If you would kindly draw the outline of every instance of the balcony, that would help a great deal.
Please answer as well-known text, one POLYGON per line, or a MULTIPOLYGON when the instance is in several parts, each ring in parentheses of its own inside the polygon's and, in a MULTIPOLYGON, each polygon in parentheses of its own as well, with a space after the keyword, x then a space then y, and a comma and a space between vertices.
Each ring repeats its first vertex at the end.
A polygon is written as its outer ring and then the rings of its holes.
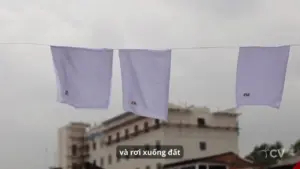
POLYGON ((210 126, 204 123, 203 125, 203 123, 199 125, 200 124, 182 123, 178 123, 164 122, 162 123, 158 121, 155 121, 155 124, 146 128, 140 129, 139 129, 135 132, 133 132, 123 135, 122 136, 113 138, 114 137, 110 137, 109 141, 106 141, 105 144, 107 146, 111 146, 112 144, 116 144, 123 141, 136 137, 140 136, 141 135, 146 134, 154 130, 156 130, 160 128, 162 126, 169 127, 186 128, 190 128, 209 129, 218 130, 237 131, 238 133, 239 128, 235 127, 224 127, 214 126, 210 126))
POLYGON ((110 146, 110 145, 114 144, 127 140, 131 138, 138 137, 139 135, 146 134, 154 130, 156 130, 160 128, 161 127, 161 123, 157 122, 155 122, 157 123, 153 125, 149 127, 148 127, 145 129, 139 129, 134 132, 126 134, 122 136, 116 137, 114 138, 110 137, 109 141, 106 141, 105 144, 106 146, 110 146))
POLYGON ((84 142, 85 140, 86 139, 82 136, 69 136, 69 139, 73 141, 84 142))

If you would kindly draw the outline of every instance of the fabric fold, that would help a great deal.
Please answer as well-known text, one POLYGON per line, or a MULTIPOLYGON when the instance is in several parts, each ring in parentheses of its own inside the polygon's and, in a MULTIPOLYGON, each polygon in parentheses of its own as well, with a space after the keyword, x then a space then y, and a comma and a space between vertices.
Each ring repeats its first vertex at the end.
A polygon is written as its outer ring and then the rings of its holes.
POLYGON ((138 115, 153 118, 164 120, 167 120, 168 116, 169 85, 170 81, 171 57, 171 50, 157 50, 129 49, 119 50, 122 81, 123 99, 123 107, 125 111, 132 112, 138 115))
POLYGON ((112 69, 113 59, 113 49, 91 49, 85 48, 67 47, 51 46, 51 51, 56 74, 57 78, 58 100, 59 102, 67 104, 76 108, 108 108, 109 104, 111 88, 112 69))
POLYGON ((281 46, 277 47, 240 47, 238 60, 236 80, 236 101, 237 107, 248 105, 262 105, 269 106, 275 108, 280 108, 284 87, 286 72, 289 56, 290 50, 290 46, 281 46))

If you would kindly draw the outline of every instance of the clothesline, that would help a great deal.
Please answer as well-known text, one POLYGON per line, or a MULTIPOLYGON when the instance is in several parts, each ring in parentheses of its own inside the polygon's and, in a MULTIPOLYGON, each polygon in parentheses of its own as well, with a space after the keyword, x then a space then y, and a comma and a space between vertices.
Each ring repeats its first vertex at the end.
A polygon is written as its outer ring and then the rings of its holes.
MULTIPOLYGON (((236 45, 220 46, 200 46, 188 47, 170 48, 153 48, 156 49, 162 49, 179 50, 190 50, 205 49, 220 48, 218 49, 231 48, 248 47, 260 47, 283 46, 289 46, 293 47, 300 46, 300 44, 291 44, 287 45, 270 45, 262 46, 258 45, 240 46, 236 45)), ((61 45, 55 45, 39 43, 34 43, 26 42, 20 43, 22 42, 0 42, 0 45, 26 45, 43 46, 63 46, 61 45)), ((116 50, 129 49, 134 49, 132 48, 107 48, 110 49, 116 50)), ((71 46, 74 47, 79 47, 77 46, 71 46)), ((86 47, 81 47, 84 48, 86 47)), ((138 48, 133 48, 136 49, 138 48)), ((103 46, 102 48, 104 48, 103 46)), ((151 49, 153 49, 152 47, 151 49)))

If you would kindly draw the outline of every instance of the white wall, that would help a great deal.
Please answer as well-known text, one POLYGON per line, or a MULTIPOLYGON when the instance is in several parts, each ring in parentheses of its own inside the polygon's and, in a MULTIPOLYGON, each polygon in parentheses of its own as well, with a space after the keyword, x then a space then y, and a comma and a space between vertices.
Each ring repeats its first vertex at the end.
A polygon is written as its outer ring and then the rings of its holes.
POLYGON ((164 130, 165 136, 164 140, 165 144, 170 145, 182 145, 184 148, 184 159, 188 159, 198 157, 202 157, 209 156, 226 152, 231 151, 238 154, 239 150, 238 149, 238 137, 237 132, 233 131, 219 130, 200 128, 165 128, 164 130), (207 151, 200 150, 199 143, 201 141, 206 143, 207 151))
POLYGON ((117 169, 121 168, 132 169, 130 168, 136 169, 137 168, 144 169, 146 165, 150 165, 151 169, 156 168, 156 163, 168 163, 173 162, 179 159, 131 159, 127 160, 123 159, 119 162, 116 162, 116 149, 117 145, 142 145, 146 144, 155 145, 156 140, 160 140, 161 144, 168 145, 179 145, 183 146, 184 150, 184 155, 183 159, 187 159, 191 158, 208 156, 230 151, 238 153, 238 137, 236 132, 230 131, 214 131, 209 129, 185 128, 180 129, 176 128, 163 128, 165 129, 160 129, 150 132, 139 137, 136 137, 130 140, 123 141, 119 144, 113 144, 108 147, 99 148, 100 139, 96 140, 98 146, 96 150, 91 150, 90 157, 90 161, 96 160, 97 165, 100 165, 100 158, 104 157, 105 169, 117 169), (199 144, 200 140, 206 142, 207 146, 207 150, 202 152, 199 148, 199 144), (110 153, 112 156, 112 164, 108 166, 108 156, 110 153))
MULTIPOLYGON (((222 131, 213 131, 209 129, 204 129, 204 130, 192 128, 190 129, 186 129, 166 128, 154 131, 150 133, 144 134, 140 137, 137 137, 133 139, 121 142, 121 145, 142 145, 146 144, 155 145, 156 140, 160 140, 161 144, 168 145, 179 145, 183 146, 184 150, 184 155, 183 159, 188 159, 198 157, 203 157, 223 153, 229 151, 233 152, 238 153, 238 144, 237 146, 238 138, 236 132, 222 131), (199 141, 204 141, 207 145, 207 150, 203 151, 199 150, 199 141)), ((179 159, 166 159, 168 160, 160 159, 128 159, 130 160, 123 159, 119 162, 116 161, 116 148, 118 144, 113 144, 108 147, 104 147, 100 149, 99 147, 95 150, 91 150, 90 157, 91 155, 90 161, 96 160, 97 165, 100 165, 100 158, 104 156, 104 167, 107 169, 117 169, 121 168, 132 169, 130 168, 136 169, 137 168, 144 169, 146 165, 150 165, 152 169, 156 168, 156 163, 168 163, 173 162, 179 159), (110 153, 112 156, 112 164, 108 166, 108 156, 110 153)), ((99 145, 100 139, 97 139, 97 147, 99 145)))
MULTIPOLYGON (((195 125, 187 128, 183 127, 179 128, 174 126, 164 127, 153 131, 153 130, 148 133, 144 133, 139 136, 121 142, 117 144, 115 143, 107 147, 106 145, 100 146, 101 141, 107 141, 107 136, 111 135, 114 140, 117 132, 119 132, 121 137, 125 134, 124 129, 128 128, 131 134, 134 130, 134 125, 138 124, 139 129, 143 129, 145 121, 149 121, 149 126, 153 125, 155 120, 146 118, 135 123, 111 131, 105 136, 96 138, 95 140, 97 147, 94 151, 91 140, 89 144, 90 148, 90 156, 89 161, 92 162, 96 160, 97 165, 100 165, 100 161, 101 157, 104 157, 104 169, 118 169, 122 168, 127 169, 145 169, 145 165, 149 165, 152 169, 156 169, 156 163, 168 163, 178 161, 178 159, 174 160, 168 159, 128 159, 130 160, 123 159, 119 162, 117 162, 116 155, 116 147, 119 145, 140 145, 149 144, 155 145, 156 140, 160 140, 161 144, 166 145, 182 145, 185 151, 183 159, 195 158, 213 155, 231 151, 238 154, 239 153, 238 146, 238 132, 233 130, 216 129, 206 128, 197 128, 197 118, 204 118, 207 125, 211 126, 226 127, 237 127, 237 116, 212 115, 206 108, 196 108, 189 112, 184 111, 178 112, 169 112, 168 123, 185 124, 190 124, 195 125), (207 150, 203 151, 200 150, 199 145, 200 141, 206 142, 207 150), (112 164, 108 166, 108 155, 112 155, 112 164)), ((137 117, 133 115, 132 116, 128 116, 120 120, 116 121, 106 126, 102 126, 91 130, 90 133, 98 132, 137 117)))

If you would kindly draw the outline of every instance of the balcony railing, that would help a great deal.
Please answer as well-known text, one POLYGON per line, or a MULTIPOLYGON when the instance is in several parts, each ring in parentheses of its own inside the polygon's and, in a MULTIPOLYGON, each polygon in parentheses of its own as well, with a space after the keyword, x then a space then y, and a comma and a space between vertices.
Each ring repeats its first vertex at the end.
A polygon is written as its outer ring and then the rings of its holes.
POLYGON ((153 125, 146 129, 142 129, 135 132, 130 133, 127 135, 120 136, 118 139, 114 138, 113 138, 110 140, 105 142, 106 146, 110 146, 110 145, 118 143, 138 136, 142 134, 145 134, 151 131, 159 129, 162 126, 171 127, 188 128, 211 129, 222 130, 237 131, 240 129, 236 127, 227 127, 213 126, 203 125, 199 126, 196 124, 191 124, 185 123, 187 124, 179 123, 160 123, 158 124, 153 125))
POLYGON ((106 146, 110 146, 110 145, 118 143, 129 139, 132 138, 136 137, 142 134, 145 134, 151 131, 156 130, 160 128, 161 124, 155 124, 147 128, 147 130, 143 129, 139 129, 138 131, 133 132, 126 135, 120 136, 119 138, 115 138, 107 141, 105 142, 106 146))

